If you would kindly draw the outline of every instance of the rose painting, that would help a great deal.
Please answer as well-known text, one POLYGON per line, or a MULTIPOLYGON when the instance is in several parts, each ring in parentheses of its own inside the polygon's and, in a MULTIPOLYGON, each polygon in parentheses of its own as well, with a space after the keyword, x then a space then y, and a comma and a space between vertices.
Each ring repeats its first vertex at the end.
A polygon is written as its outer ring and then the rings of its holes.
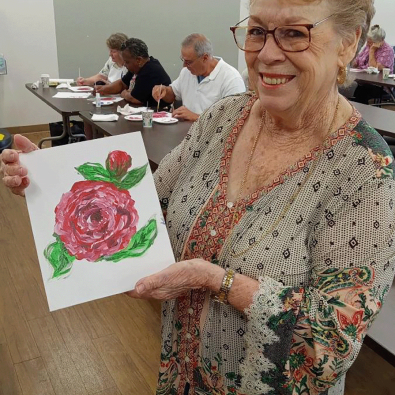
POLYGON ((156 220, 152 219, 140 228, 139 221, 139 215, 136 209, 134 201, 129 191, 141 181, 145 176, 148 164, 138 168, 132 169, 132 158, 125 151, 111 151, 105 162, 105 167, 98 163, 86 163, 76 168, 77 172, 86 180, 75 182, 70 190, 63 194, 55 209, 54 241, 44 250, 44 255, 52 267, 53 271, 52 278, 61 278, 70 275, 73 266, 79 260, 85 260, 92 263, 104 261, 118 262, 126 258, 138 257, 144 254, 153 244, 158 232, 156 220))

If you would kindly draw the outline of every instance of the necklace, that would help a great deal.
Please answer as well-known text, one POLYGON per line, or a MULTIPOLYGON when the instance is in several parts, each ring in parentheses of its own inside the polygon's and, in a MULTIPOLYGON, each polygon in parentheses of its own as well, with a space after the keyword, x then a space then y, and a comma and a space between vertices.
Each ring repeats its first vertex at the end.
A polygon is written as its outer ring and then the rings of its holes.
MULTIPOLYGON (((313 173, 317 164, 318 156, 308 170, 307 175, 300 184, 297 190, 293 193, 277 219, 268 230, 261 235, 258 239, 247 248, 237 253, 233 251, 231 253, 231 257, 239 257, 243 255, 252 248, 253 248, 265 238, 268 234, 272 233, 277 226, 286 215, 302 189, 313 173)), ((229 243, 234 230, 234 223, 237 216, 241 198, 247 178, 257 144, 260 135, 263 127, 263 122, 265 118, 266 112, 263 113, 260 124, 259 129, 255 137, 254 143, 250 153, 246 168, 241 182, 236 204, 230 225, 231 230, 224 244, 229 243)), ((330 135, 336 120, 340 103, 340 96, 338 96, 337 104, 335 110, 329 129, 324 138, 324 142, 329 135, 330 135)), ((223 247, 221 251, 225 251, 223 247)))
MULTIPOLYGON (((234 207, 234 211, 230 225, 229 225, 233 232, 233 225, 238 212, 238 208, 240 203, 241 198, 250 168, 254 154, 256 149, 257 143, 263 128, 263 123, 266 116, 266 112, 264 111, 260 121, 259 127, 254 139, 253 145, 251 149, 247 163, 240 185, 238 194, 236 198, 236 206, 234 207)), ((233 208, 234 204, 232 202, 228 202, 228 207, 233 208)))

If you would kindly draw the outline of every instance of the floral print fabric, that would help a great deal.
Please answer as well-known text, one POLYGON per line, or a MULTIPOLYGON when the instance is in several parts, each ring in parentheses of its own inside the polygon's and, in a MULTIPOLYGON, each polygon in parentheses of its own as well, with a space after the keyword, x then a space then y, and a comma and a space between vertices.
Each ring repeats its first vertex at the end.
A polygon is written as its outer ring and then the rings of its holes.
POLYGON ((394 189, 392 156, 383 139, 363 121, 356 109, 346 124, 328 138, 322 147, 310 152, 269 187, 259 191, 243 206, 230 237, 230 243, 221 244, 220 238, 227 235, 226 219, 230 209, 221 192, 226 172, 226 157, 256 98, 249 94, 225 98, 208 109, 192 127, 184 141, 163 160, 155 174, 155 180, 162 206, 167 212, 167 225, 176 259, 200 257, 258 280, 261 286, 251 306, 242 314, 230 306, 215 304, 204 290, 193 291, 184 297, 162 304, 162 357, 157 394, 182 394, 189 386, 189 395, 228 394, 326 394, 344 374, 357 356, 367 329, 380 309, 394 275, 394 218, 393 207, 394 189), (286 215, 278 222, 278 217, 296 191, 296 197, 286 215))

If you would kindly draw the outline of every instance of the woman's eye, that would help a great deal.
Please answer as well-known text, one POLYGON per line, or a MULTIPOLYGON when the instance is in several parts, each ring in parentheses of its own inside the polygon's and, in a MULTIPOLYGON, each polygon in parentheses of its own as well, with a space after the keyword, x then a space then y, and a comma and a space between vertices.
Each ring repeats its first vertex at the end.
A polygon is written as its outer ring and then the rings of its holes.
POLYGON ((304 38, 306 37, 306 33, 303 31, 295 29, 283 29, 282 32, 282 36, 288 38, 304 38))
POLYGON ((249 28, 248 31, 248 35, 253 36, 262 36, 263 34, 263 30, 259 28, 249 28))

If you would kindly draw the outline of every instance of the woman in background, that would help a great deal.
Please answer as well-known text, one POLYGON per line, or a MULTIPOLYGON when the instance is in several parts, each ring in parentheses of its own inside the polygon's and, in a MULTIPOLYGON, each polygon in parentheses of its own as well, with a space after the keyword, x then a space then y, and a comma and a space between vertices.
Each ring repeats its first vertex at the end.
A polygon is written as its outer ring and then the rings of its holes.
MULTIPOLYGON (((394 50, 389 44, 385 42, 386 32, 378 25, 373 25, 369 31, 367 38, 367 44, 354 61, 354 67, 362 69, 366 69, 369 67, 374 67, 381 71, 385 68, 389 68, 391 73, 393 72, 394 60, 394 50)), ((380 86, 369 84, 359 84, 354 94, 356 102, 368 104, 370 99, 381 97, 384 92, 383 88, 380 86)))
POLYGON ((80 77, 76 80, 78 85, 93 85, 99 81, 103 81, 105 83, 111 83, 122 78, 122 76, 126 74, 127 70, 124 66, 124 62, 122 56, 121 46, 128 38, 125 34, 121 33, 115 33, 110 36, 106 41, 107 46, 109 50, 110 57, 106 62, 104 66, 98 74, 92 76, 87 78, 80 77))

